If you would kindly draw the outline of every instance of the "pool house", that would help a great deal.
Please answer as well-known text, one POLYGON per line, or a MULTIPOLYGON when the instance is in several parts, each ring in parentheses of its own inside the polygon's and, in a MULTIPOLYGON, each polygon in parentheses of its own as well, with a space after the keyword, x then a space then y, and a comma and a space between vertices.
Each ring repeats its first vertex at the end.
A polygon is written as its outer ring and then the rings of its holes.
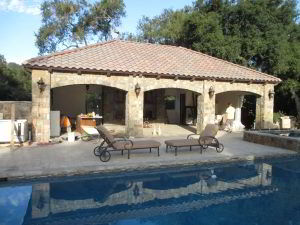
POLYGON ((32 72, 32 115, 33 139, 38 142, 49 142, 51 134, 51 111, 57 111, 69 117, 71 122, 78 121, 78 117, 87 115, 98 116, 104 124, 118 124, 125 127, 125 131, 128 136, 142 137, 145 122, 152 122, 183 125, 194 125, 198 133, 209 123, 215 123, 217 115, 223 115, 229 102, 236 108, 234 124, 237 129, 244 129, 241 120, 241 110, 244 96, 251 95, 256 96, 256 109, 255 122, 257 128, 271 128, 273 123, 274 86, 280 82, 278 78, 198 52, 181 47, 116 40, 105 42, 34 58, 26 61, 23 65, 32 72))

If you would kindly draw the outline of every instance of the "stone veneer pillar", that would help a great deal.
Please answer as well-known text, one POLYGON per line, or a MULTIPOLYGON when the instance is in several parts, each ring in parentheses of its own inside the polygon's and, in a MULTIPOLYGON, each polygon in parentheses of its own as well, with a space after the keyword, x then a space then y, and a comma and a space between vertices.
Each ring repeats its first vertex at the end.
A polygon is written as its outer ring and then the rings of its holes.
POLYGON ((262 102, 262 98, 261 96, 257 96, 256 99, 256 106, 255 121, 255 129, 261 129, 262 127, 261 123, 262 119, 261 116, 262 118, 262 111, 261 106, 262 108, 261 100, 262 102))
POLYGON ((257 97, 256 102, 256 120, 255 125, 256 129, 266 129, 273 128, 273 114, 274 100, 274 96, 270 98, 269 94, 269 90, 274 91, 274 85, 270 84, 266 84, 263 88, 263 92, 261 97, 257 97))
POLYGON ((209 89, 211 86, 214 87, 213 83, 207 82, 208 81, 203 81, 203 94, 197 96, 197 132, 198 134, 202 132, 207 124, 212 123, 214 123, 215 119, 215 93, 211 98, 209 95, 209 89))
POLYGON ((31 209, 31 215, 33 219, 37 218, 41 218, 48 217, 51 212, 50 205, 50 184, 48 183, 43 183, 39 184, 33 184, 32 187, 32 192, 31 209))
POLYGON ((33 141, 40 142, 49 142, 50 138, 50 91, 51 87, 50 80, 50 72, 43 70, 33 70, 32 73, 32 125, 33 123, 32 129, 32 133, 33 141), (37 83, 40 78, 42 78, 46 85, 45 89, 41 92, 38 87, 37 83))
POLYGON ((138 137, 142 137, 143 135, 143 115, 144 95, 144 91, 143 93, 142 89, 138 96, 136 94, 134 90, 131 90, 127 92, 126 97, 126 107, 125 118, 126 134, 129 136, 138 137))

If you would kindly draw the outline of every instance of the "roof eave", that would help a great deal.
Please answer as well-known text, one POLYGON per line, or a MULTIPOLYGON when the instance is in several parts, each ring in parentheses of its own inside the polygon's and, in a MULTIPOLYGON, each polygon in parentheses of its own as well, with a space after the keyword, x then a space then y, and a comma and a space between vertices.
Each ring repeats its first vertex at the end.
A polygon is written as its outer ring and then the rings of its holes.
POLYGON ((83 73, 102 74, 106 74, 108 73, 116 75, 123 75, 127 76, 132 75, 137 75, 141 74, 144 76, 153 76, 157 77, 158 76, 162 78, 164 77, 167 78, 173 78, 177 77, 183 79, 204 80, 227 81, 225 82, 253 83, 259 83, 263 84, 267 83, 274 84, 279 84, 282 80, 278 78, 277 78, 273 80, 264 80, 244 79, 222 78, 215 77, 211 77, 203 76, 203 77, 192 75, 167 74, 160 74, 156 73, 127 71, 107 70, 92 69, 76 68, 67 68, 59 67, 43 66, 33 65, 26 63, 28 64, 22 64, 22 65, 25 69, 32 70, 36 69, 37 70, 46 70, 50 72, 68 72, 81 74, 83 73))

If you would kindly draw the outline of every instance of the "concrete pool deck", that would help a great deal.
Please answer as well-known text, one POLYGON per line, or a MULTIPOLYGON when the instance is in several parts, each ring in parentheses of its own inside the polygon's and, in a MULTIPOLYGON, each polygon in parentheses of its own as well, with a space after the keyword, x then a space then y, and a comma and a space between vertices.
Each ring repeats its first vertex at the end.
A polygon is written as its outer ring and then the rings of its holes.
POLYGON ((115 172, 162 168, 180 166, 186 166, 199 165, 207 163, 218 163, 239 161, 252 160, 271 157, 290 156, 297 155, 297 153, 289 150, 242 141, 242 133, 231 133, 219 132, 218 137, 219 141, 224 144, 225 148, 222 153, 218 153, 213 149, 209 149, 200 154, 199 148, 195 148, 190 153, 189 148, 178 149, 178 157, 174 157, 174 151, 165 152, 164 140, 169 139, 176 139, 181 137, 155 137, 154 139, 161 142, 160 157, 157 157, 157 151, 154 149, 151 154, 148 150, 137 150, 131 151, 131 158, 127 160, 127 152, 122 156, 120 151, 112 152, 110 161, 105 163, 101 162, 98 157, 94 157, 93 150, 96 145, 95 141, 85 142, 79 141, 72 143, 65 143, 42 146, 23 147, 18 149, 12 150, 8 148, 0 148, 0 179, 8 180, 54 176, 115 172))

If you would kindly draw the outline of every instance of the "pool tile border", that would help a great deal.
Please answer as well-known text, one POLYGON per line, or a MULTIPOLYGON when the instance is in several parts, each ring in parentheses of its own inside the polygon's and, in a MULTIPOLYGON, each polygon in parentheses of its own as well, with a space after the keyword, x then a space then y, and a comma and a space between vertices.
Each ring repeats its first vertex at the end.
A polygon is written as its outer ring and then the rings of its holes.
POLYGON ((39 182, 39 181, 47 179, 58 179, 64 177, 71 178, 77 176, 84 176, 88 175, 103 176, 123 174, 127 172, 129 173, 138 172, 149 171, 147 172, 156 171, 162 169, 173 169, 177 167, 184 169, 199 166, 207 167, 219 165, 229 163, 239 163, 256 162, 262 160, 283 159, 287 159, 291 158, 300 157, 300 154, 282 153, 278 154, 270 154, 255 156, 254 155, 229 157, 224 158, 224 157, 216 159, 208 159, 188 161, 184 160, 180 161, 164 161, 163 163, 159 162, 149 162, 142 164, 128 164, 119 166, 106 164, 108 165, 91 166, 87 166, 79 168, 61 168, 47 172, 34 170, 30 171, 18 172, 13 172, 0 174, 0 187, 5 186, 9 183, 26 182, 30 182, 35 180, 39 182))

